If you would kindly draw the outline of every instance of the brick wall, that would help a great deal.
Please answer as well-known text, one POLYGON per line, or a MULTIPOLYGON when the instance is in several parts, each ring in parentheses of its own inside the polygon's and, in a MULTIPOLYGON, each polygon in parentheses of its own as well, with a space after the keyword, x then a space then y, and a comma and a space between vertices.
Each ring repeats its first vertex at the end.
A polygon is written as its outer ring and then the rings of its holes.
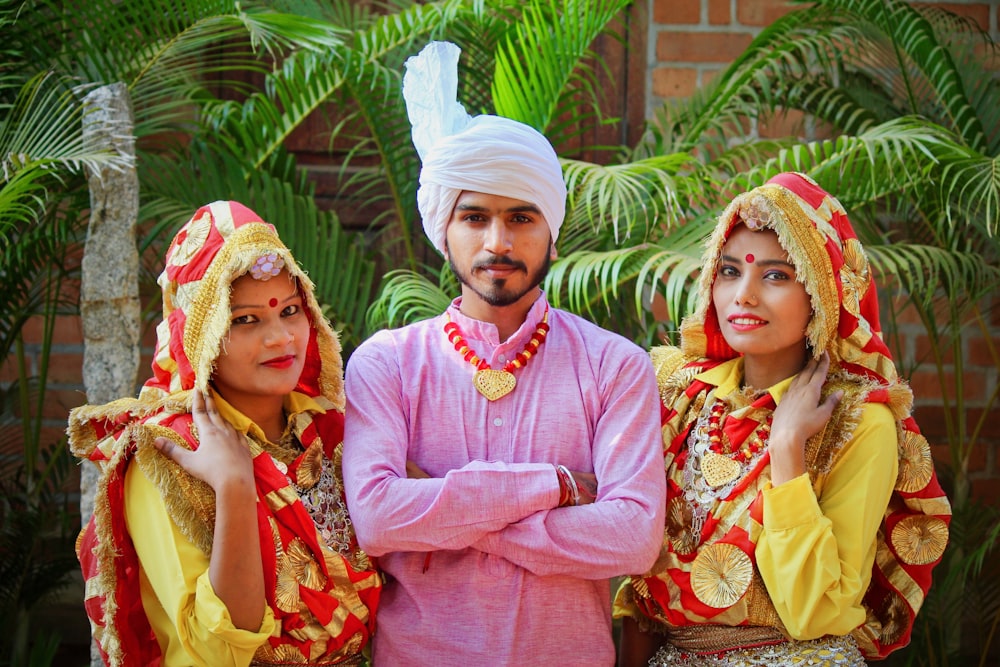
MULTIPOLYGON (((725 68, 763 28, 792 8, 785 0, 646 0, 649 15, 648 40, 647 114, 665 99, 686 97, 725 68)), ((945 357, 943 382, 939 379, 937 368, 929 362, 929 348, 925 330, 913 312, 901 313, 898 340, 889 342, 902 370, 911 377, 918 421, 934 447, 935 456, 947 463, 946 413, 955 401, 955 387, 960 381, 968 409, 964 415, 970 435, 981 418, 989 397, 997 391, 999 360, 991 357, 1000 345, 1000 290, 982 306, 987 315, 985 330, 972 323, 962 331, 961 352, 966 368, 963 377, 955 377, 954 359, 945 357)), ((985 419, 969 464, 974 496, 993 503, 1000 503, 1000 469, 996 456, 1000 443, 1000 408, 995 407, 985 419)), ((1000 41, 1000 0, 956 0, 952 2, 930 2, 918 0, 913 4, 935 5, 969 18, 990 31, 993 40, 1000 41)), ((758 136, 787 136, 790 132, 809 137, 811 129, 801 116, 792 116, 749 129, 758 136)))

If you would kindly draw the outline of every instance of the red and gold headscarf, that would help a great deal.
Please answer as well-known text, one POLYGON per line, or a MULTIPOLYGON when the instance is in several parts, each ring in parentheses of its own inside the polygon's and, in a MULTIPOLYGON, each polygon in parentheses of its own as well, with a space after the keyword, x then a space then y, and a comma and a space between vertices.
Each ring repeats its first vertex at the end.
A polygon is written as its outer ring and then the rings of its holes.
POLYGON ((157 664, 162 656, 142 607, 138 575, 139 563, 124 519, 124 482, 127 466, 135 464, 160 488, 167 510, 179 529, 206 554, 211 554, 215 501, 211 489, 152 448, 153 438, 163 435, 196 450, 198 445, 190 412, 192 388, 206 392, 231 321, 230 294, 232 281, 246 273, 276 275, 283 269, 296 280, 311 327, 305 362, 296 390, 317 407, 289 416, 289 429, 304 451, 291 461, 280 461, 251 438, 247 440, 253 457, 266 595, 279 629, 257 652, 256 658, 274 664, 331 665, 355 658, 370 639, 381 585, 379 575, 355 542, 350 526, 329 526, 322 535, 299 494, 327 487, 316 485, 330 471, 338 481, 344 401, 340 344, 313 295, 313 286, 271 226, 240 203, 221 201, 201 207, 176 235, 167 252, 165 268, 158 281, 163 293, 163 321, 158 325, 152 376, 144 385, 137 399, 123 399, 101 406, 83 406, 72 411, 68 430, 74 455, 92 460, 101 468, 92 520, 82 531, 76 547, 87 583, 86 607, 95 638, 107 665, 119 666, 157 664), (330 539, 330 531, 339 531, 337 540, 330 539))
MULTIPOLYGON (((912 392, 898 377, 891 355, 882 338, 876 291, 869 262, 841 204, 805 175, 784 172, 757 188, 736 197, 720 216, 718 225, 707 243, 696 311, 681 324, 681 349, 659 348, 654 352, 664 367, 680 369, 660 375, 664 431, 674 436, 665 444, 668 465, 674 456, 681 458, 687 431, 711 387, 693 377, 703 371, 740 355, 724 340, 712 300, 712 290, 724 245, 735 225, 773 230, 796 267, 796 274, 810 296, 813 314, 805 335, 815 358, 828 351, 831 359, 830 378, 850 391, 832 418, 844 421, 837 430, 850 429, 847 404, 882 403, 888 406, 898 423, 899 473, 878 540, 871 582, 863 601, 868 613, 866 622, 852 634, 867 657, 882 657, 908 643, 914 618, 930 588, 932 567, 940 560, 947 541, 950 506, 936 478, 928 444, 911 415, 912 392)), ((758 415, 768 414, 775 407, 768 393, 752 404, 734 407, 722 428, 733 442, 752 444, 766 426, 758 415)), ((806 452, 814 482, 827 472, 838 445, 809 445, 806 452)), ((633 581, 647 605, 661 583, 652 577, 633 581)), ((679 528, 671 535, 669 506, 667 533, 674 540, 687 534, 679 528)), ((706 534, 716 518, 706 518, 706 534)), ((738 486, 728 498, 734 499, 743 489, 738 486)), ((739 525, 732 534, 747 536, 739 525)), ((760 470, 769 459, 765 456, 757 465, 760 470)), ((680 545, 681 553, 693 545, 680 545)), ((761 516, 751 516, 759 524, 761 516)))

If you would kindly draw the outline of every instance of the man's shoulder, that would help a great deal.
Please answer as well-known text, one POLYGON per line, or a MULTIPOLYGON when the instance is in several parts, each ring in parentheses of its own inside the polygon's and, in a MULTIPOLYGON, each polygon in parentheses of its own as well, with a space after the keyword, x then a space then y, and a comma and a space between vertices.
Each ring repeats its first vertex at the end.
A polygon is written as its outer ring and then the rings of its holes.
POLYGON ((553 314, 552 319, 556 320, 572 335, 581 337, 588 346, 593 345, 596 349, 598 345, 612 348, 616 351, 625 354, 636 354, 644 356, 648 353, 632 341, 618 333, 602 327, 585 318, 567 311, 553 308, 551 310, 553 314))
POLYGON ((361 343, 352 354, 350 358, 381 358, 387 355, 394 356, 398 349, 409 347, 417 343, 438 329, 436 323, 439 318, 435 317, 405 325, 397 328, 378 330, 361 343))

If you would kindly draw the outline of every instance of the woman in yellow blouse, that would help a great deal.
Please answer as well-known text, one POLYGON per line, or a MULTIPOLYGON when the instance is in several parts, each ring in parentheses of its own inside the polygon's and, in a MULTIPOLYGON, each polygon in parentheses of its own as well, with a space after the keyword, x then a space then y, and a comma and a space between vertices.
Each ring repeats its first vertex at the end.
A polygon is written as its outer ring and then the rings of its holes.
POLYGON ((681 324, 681 347, 657 347, 651 352, 660 384, 668 504, 663 548, 652 570, 624 582, 615 601, 615 614, 623 619, 619 666, 865 665, 865 657, 883 657, 908 642, 913 619, 930 585, 930 569, 938 562, 946 544, 950 507, 936 479, 928 445, 910 414, 912 392, 900 380, 880 333, 876 292, 865 254, 840 203, 803 174, 784 173, 734 200, 723 213, 708 245, 696 312, 681 324))
POLYGON ((200 208, 172 241, 159 283, 163 291, 163 320, 158 327, 152 376, 137 398, 78 408, 70 414, 70 443, 76 455, 93 460, 101 469, 93 516, 76 545, 86 581, 86 607, 95 639, 108 666, 140 666, 359 665, 373 629, 381 581, 367 557, 358 549, 343 497, 339 459, 342 444, 344 396, 339 342, 317 305, 312 286, 270 225, 240 203, 220 201, 200 208))

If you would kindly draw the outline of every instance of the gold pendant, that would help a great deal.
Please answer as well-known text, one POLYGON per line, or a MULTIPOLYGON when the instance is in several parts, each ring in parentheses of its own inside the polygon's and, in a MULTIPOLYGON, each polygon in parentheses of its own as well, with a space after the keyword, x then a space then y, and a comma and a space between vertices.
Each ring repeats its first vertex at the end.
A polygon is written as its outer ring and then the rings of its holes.
POLYGON ((703 456, 701 462, 701 472, 706 483, 713 487, 717 487, 725 485, 737 479, 742 471, 742 466, 736 461, 730 458, 716 453, 712 451, 708 451, 703 456))
POLYGON ((505 370, 484 369, 476 371, 473 378, 473 382, 476 389, 485 397, 492 402, 512 392, 516 385, 516 380, 513 374, 505 370))

